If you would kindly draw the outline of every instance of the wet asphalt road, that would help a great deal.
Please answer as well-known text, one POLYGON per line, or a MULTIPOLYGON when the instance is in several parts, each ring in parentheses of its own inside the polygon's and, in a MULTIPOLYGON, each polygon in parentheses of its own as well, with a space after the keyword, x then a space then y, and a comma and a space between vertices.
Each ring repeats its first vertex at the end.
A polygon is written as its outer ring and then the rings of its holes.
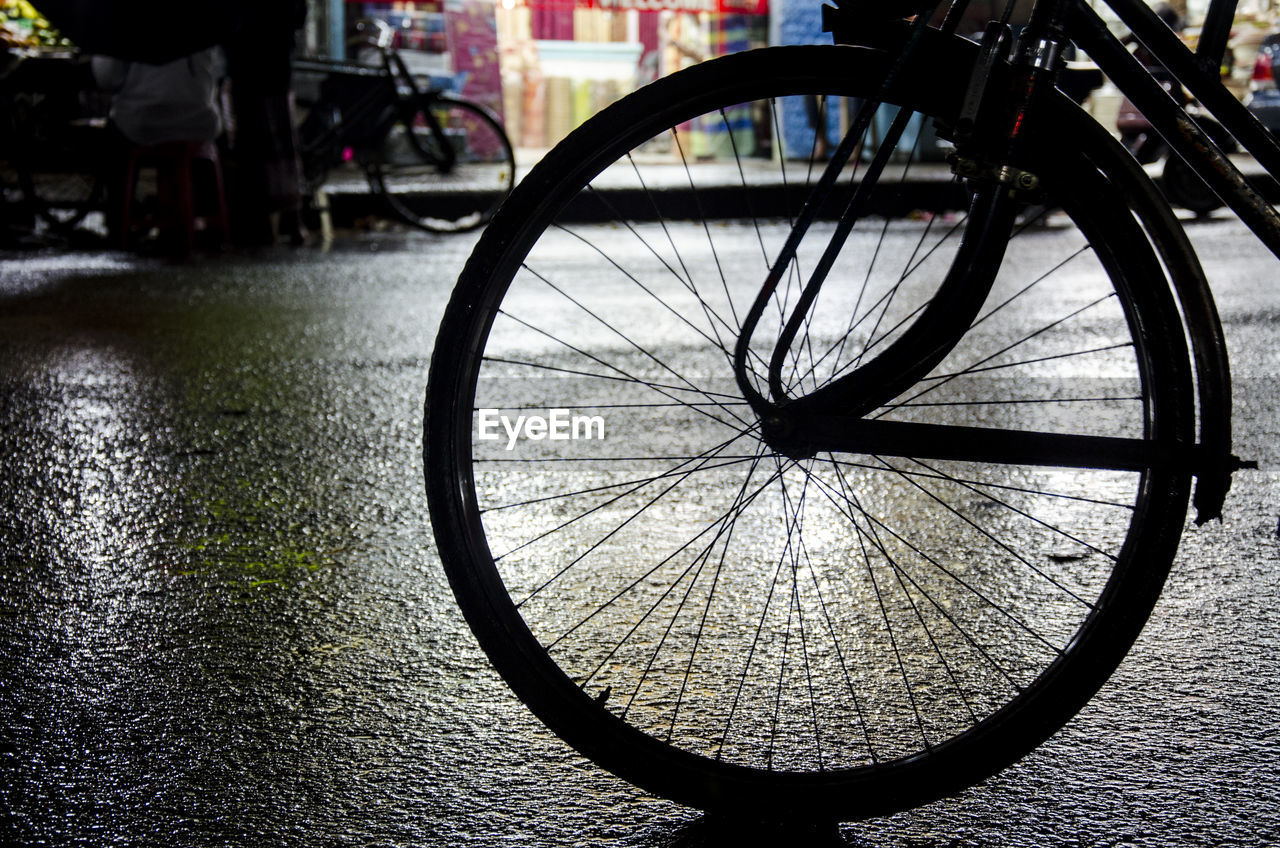
MULTIPOLYGON (((422 391, 436 323, 472 239, 413 236, 353 237, 333 249, 226 257, 183 268, 109 253, 0 254, 0 812, 0 843, 126 845, 664 845, 707 842, 697 813, 644 795, 568 751, 509 695, 467 632, 441 573, 427 521, 419 449, 422 391)), ((842 826, 841 838, 856 846, 1260 846, 1280 834, 1280 569, 1276 529, 1280 510, 1280 268, 1237 223, 1221 219, 1192 228, 1217 289, 1237 376, 1237 454, 1259 460, 1263 470, 1238 476, 1224 523, 1188 530, 1164 596, 1130 658, 1087 709, 1034 755, 959 797, 887 819, 842 826)))

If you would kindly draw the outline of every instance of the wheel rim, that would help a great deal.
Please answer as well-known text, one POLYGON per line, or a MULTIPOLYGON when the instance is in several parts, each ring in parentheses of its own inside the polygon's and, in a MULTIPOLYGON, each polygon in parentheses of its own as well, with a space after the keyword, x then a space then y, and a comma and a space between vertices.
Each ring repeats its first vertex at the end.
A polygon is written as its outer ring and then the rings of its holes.
MULTIPOLYGON (((644 735, 647 746, 726 780, 764 785, 865 784, 896 769, 916 781, 996 724, 1017 725, 1027 687, 1047 690, 1103 598, 1136 591, 1113 577, 1147 556, 1172 556, 1162 538, 1180 522, 1156 518, 1130 532, 1131 517, 1185 502, 1185 483, 1114 472, 1075 472, 849 456, 792 461, 767 451, 725 365, 735 323, 787 229, 785 223, 753 221, 744 245, 718 250, 715 228, 665 215, 657 224, 565 225, 540 236, 520 265, 494 313, 474 319, 486 360, 462 366, 476 375, 476 397, 459 415, 467 453, 460 474, 471 524, 470 554, 494 563, 485 591, 506 624, 501 639, 523 641, 526 657, 547 656, 580 689, 578 711, 601 713, 601 733, 644 735), (587 418, 606 417, 604 440, 480 438, 480 410, 547 416, 555 408, 587 418)), ((909 420, 940 413, 973 425, 1086 427, 1140 437, 1173 407, 1151 383, 1170 378, 1137 332, 1131 293, 1082 285, 1113 257, 1093 258, 1081 237, 1056 257, 1037 256, 1063 217, 1052 211, 1023 223, 1007 265, 1020 275, 999 281, 974 332, 914 395, 877 414, 909 420), (1087 372, 1105 375, 1088 387, 1087 372)), ((833 327, 814 321, 793 357, 795 385, 817 385, 892 336, 930 294, 905 282, 945 265, 957 222, 938 217, 919 221, 873 220, 869 241, 850 243, 850 257, 895 258, 896 269, 879 285, 874 263, 842 270, 845 279, 861 281, 823 314, 845 316, 833 327)), ((641 143, 623 160, 635 190, 660 208, 655 146, 675 151, 677 177, 690 159, 689 124, 663 141, 641 143)), ((612 170, 585 201, 616 210, 608 196, 612 170)), ((737 148, 731 112, 716 113, 726 144, 737 148)), ((861 813, 904 803, 868 800, 861 813)))
POLYGON ((419 111, 412 124, 395 123, 379 147, 375 171, 378 186, 398 216, 411 224, 436 232, 453 232, 473 229, 487 222, 514 184, 514 159, 508 139, 494 119, 472 104, 440 98, 428 107, 429 116, 419 111), (438 126, 443 134, 443 141, 433 128, 438 126))

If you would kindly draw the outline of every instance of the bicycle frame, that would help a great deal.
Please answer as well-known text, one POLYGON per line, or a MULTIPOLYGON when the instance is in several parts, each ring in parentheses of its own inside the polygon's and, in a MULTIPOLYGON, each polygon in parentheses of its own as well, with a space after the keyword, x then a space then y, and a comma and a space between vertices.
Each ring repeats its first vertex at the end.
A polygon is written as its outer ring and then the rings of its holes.
MULTIPOLYGON (((1275 255, 1280 258, 1280 215, 1256 192, 1220 148, 1110 30, 1086 0, 1036 0, 1027 30, 1048 38, 1077 44, 1150 122, 1155 130, 1205 181, 1275 255)), ((1137 39, 1167 70, 1272 176, 1280 175, 1280 142, 1223 86, 1219 72, 1238 0, 1212 0, 1195 53, 1141 0, 1103 0, 1137 39)), ((883 33, 872 27, 850 28, 841 19, 843 10, 832 9, 827 28, 837 31, 843 25, 850 29, 847 39, 837 35, 838 42, 884 47, 883 33)), ((970 0, 952 0, 941 30, 950 33, 970 0)), ((988 76, 976 76, 972 93, 975 103, 983 99, 988 76)), ((900 50, 909 50, 900 33, 890 36, 900 50)), ((998 62, 1003 55, 993 52, 978 61, 998 62)))
POLYGON ((337 154, 337 149, 350 143, 351 127, 359 127, 362 133, 369 133, 371 128, 378 128, 390 118, 389 101, 398 97, 393 81, 389 79, 385 71, 367 67, 340 63, 303 60, 294 63, 295 69, 328 76, 339 74, 345 77, 369 79, 369 88, 351 102, 341 107, 322 96, 311 108, 340 111, 337 120, 326 124, 318 134, 301 138, 303 162, 314 162, 318 171, 321 165, 326 172, 336 162, 331 160, 337 154))
MULTIPOLYGON (((1108 30, 1102 19, 1081 0, 1041 0, 1041 2, 1068 3, 1068 33, 1146 117, 1177 154, 1183 157, 1271 251, 1280 258, 1280 216, 1250 185, 1217 145, 1108 30)), ((1280 173, 1280 143, 1223 85, 1218 72, 1237 0, 1212 0, 1198 52, 1193 53, 1141 0, 1106 0, 1107 4, 1169 73, 1198 99, 1204 108, 1272 175, 1280 173)))
MULTIPOLYGON (((428 106, 439 90, 422 91, 399 53, 390 47, 380 47, 385 70, 396 90, 395 105, 408 126, 418 105, 428 106), (408 90, 408 96, 400 94, 401 86, 408 90)), ((423 147, 416 133, 409 133, 407 137, 410 144, 427 160, 439 160, 440 167, 445 171, 451 170, 457 162, 455 152, 446 139, 445 132, 429 109, 423 108, 422 113, 432 137, 436 140, 436 150, 429 150, 423 147)))
MULTIPOLYGON (((1085 0, 1037 0, 1015 51, 1028 83, 1013 123, 992 128, 978 126, 979 111, 987 118, 991 101, 1005 98, 988 96, 993 68, 1010 55, 1007 18, 989 27, 970 83, 969 102, 956 128, 959 143, 978 131, 986 132, 986 144, 998 143, 1002 133, 1017 134, 1015 127, 1032 108, 1033 89, 1043 81, 1056 81, 1059 51, 1071 42, 1081 47, 1151 123, 1153 127, 1276 256, 1280 258, 1280 215, 1257 193, 1219 147, 1162 85, 1134 58, 1085 0)), ((1197 52, 1193 53, 1142 0, 1104 0, 1149 52, 1272 176, 1280 174, 1280 143, 1223 85, 1218 73, 1238 0, 1212 0, 1197 52)), ((880 48, 892 43, 901 65, 911 53, 926 22, 941 4, 920 10, 918 2, 911 8, 919 12, 909 32, 887 32, 879 26, 905 10, 882 9, 880 21, 850 20, 851 5, 827 9, 826 28, 836 33, 836 41, 880 48)), ((815 190, 815 206, 824 201, 868 119, 865 105, 815 190)), ((960 163, 974 171, 962 176, 997 176, 994 172, 1008 164, 1011 149, 984 151, 995 159, 960 163)), ((822 284, 829 262, 823 260, 787 329, 793 333, 822 284)), ((775 275, 786 265, 812 219, 802 212, 793 238, 776 261, 775 275)), ((940 27, 944 36, 954 31, 970 0, 952 0, 940 27)), ((830 257, 838 253, 848 229, 859 214, 856 196, 828 250, 830 257)), ((743 384, 746 341, 744 337, 736 365, 743 384)), ((745 384, 743 390, 762 409, 769 405, 745 384)), ((905 122, 900 119, 887 135, 895 143, 905 122)), ((785 334, 775 351, 774 366, 791 337, 785 334)), ((878 173, 874 163, 862 183, 875 182, 878 173)), ((776 400, 783 400, 778 386, 771 386, 776 400)), ((755 324, 748 320, 747 338, 755 324)))
MULTIPOLYGON (((358 128, 362 138, 382 138, 397 118, 409 123, 418 109, 430 103, 435 91, 420 88, 397 52, 392 48, 381 46, 382 68, 340 63, 303 60, 295 63, 295 68, 315 73, 331 74, 366 78, 370 84, 367 90, 343 109, 338 121, 327 126, 317 136, 302 139, 304 159, 325 158, 334 147, 351 144, 351 128, 358 128)), ((409 134, 408 141, 425 157, 431 159, 446 159, 441 164, 446 170, 453 166, 453 151, 444 141, 444 133, 428 109, 422 109, 432 135, 439 141, 434 151, 423 148, 415 135, 409 134)), ((321 107, 327 105, 323 99, 315 105, 321 107)), ((335 163, 324 161, 326 169, 335 163)))

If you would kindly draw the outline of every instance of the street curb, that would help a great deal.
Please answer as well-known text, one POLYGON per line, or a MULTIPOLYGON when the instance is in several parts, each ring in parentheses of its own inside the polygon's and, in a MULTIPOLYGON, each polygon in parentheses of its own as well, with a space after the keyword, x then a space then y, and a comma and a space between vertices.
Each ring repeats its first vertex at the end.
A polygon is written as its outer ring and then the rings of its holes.
MULTIPOLYGON (((806 198, 809 186, 777 180, 749 178, 751 209, 743 209, 741 185, 716 180, 691 189, 687 180, 643 189, 608 185, 608 203, 586 194, 575 199, 565 211, 564 222, 584 223, 623 219, 636 222, 697 217, 715 220, 749 217, 782 218, 796 214, 806 198)), ((938 213, 966 208, 968 195, 962 184, 956 182, 945 165, 933 164, 921 167, 907 179, 885 180, 870 193, 866 214, 880 216, 901 216, 915 211, 938 213)), ((381 197, 369 191, 332 192, 327 197, 334 226, 349 227, 368 218, 394 218, 394 213, 381 197)), ((1280 183, 1255 166, 1242 165, 1247 180, 1269 203, 1280 203, 1280 183)), ((431 193, 442 212, 463 195, 455 192, 441 191, 431 193)), ((1147 168, 1159 186, 1162 162, 1147 168)), ((823 217, 836 217, 837 206, 819 213, 823 217)))

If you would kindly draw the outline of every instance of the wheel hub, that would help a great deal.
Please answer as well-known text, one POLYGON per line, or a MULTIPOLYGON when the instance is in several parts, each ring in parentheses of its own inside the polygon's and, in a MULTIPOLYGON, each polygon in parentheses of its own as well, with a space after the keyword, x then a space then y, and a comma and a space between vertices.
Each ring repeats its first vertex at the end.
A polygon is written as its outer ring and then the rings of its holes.
POLYGON ((775 408, 761 416, 761 435, 766 444, 776 452, 794 460, 811 459, 816 453, 816 447, 808 440, 803 437, 791 416, 779 409, 775 408))

